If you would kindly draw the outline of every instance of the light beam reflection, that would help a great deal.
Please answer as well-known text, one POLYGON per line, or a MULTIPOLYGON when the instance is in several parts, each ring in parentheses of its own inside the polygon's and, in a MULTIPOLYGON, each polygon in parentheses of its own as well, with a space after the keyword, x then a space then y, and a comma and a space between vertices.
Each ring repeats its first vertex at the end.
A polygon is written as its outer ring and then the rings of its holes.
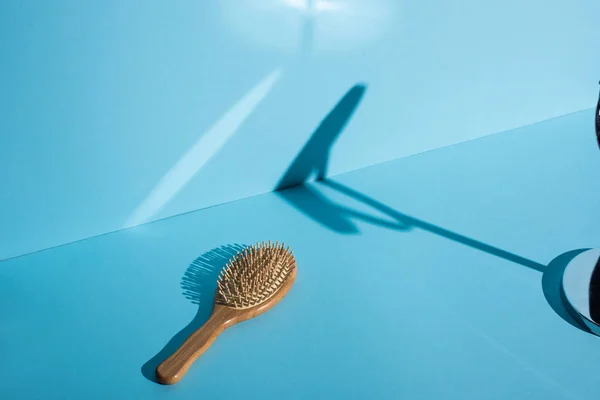
POLYGON ((218 121, 203 135, 196 142, 163 177, 146 198, 135 210, 127 220, 123 228, 127 228, 146 223, 167 204, 223 146, 267 95, 282 75, 281 69, 276 69, 263 79, 244 96, 218 121))
POLYGON ((239 39, 256 46, 294 54, 303 49, 302 38, 307 36, 306 26, 311 26, 313 30, 314 43, 311 47, 312 52, 333 52, 342 51, 364 45, 378 38, 389 26, 394 9, 399 5, 391 0, 248 0, 244 1, 234 0, 220 0, 222 21, 239 39))

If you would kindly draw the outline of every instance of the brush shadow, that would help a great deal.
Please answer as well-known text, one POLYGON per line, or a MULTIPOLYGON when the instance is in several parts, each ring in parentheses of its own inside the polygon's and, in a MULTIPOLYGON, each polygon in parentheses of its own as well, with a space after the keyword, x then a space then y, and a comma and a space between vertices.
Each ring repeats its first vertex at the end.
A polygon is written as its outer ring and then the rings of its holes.
POLYGON ((211 250, 195 259, 187 269, 181 281, 182 294, 194 304, 198 305, 197 313, 189 324, 172 337, 162 350, 144 364, 141 369, 142 375, 152 382, 158 383, 155 373, 156 367, 178 349, 181 345, 193 332, 201 327, 209 317, 212 309, 218 274, 230 258, 240 251, 246 246, 235 244, 222 246, 211 250))
POLYGON ((590 249, 577 249, 561 254, 549 263, 542 277, 542 287, 544 295, 548 303, 557 314, 564 320, 571 325, 585 332, 590 332, 576 311, 572 309, 565 297, 562 282, 564 272, 567 266, 575 257, 590 249))

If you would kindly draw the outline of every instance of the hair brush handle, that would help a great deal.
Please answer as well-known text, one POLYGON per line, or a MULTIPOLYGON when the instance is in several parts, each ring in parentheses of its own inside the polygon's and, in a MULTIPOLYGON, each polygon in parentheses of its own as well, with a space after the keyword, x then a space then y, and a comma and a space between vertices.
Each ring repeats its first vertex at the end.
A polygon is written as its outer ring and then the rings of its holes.
POLYGON ((188 337, 182 345, 168 358, 161 363, 156 369, 156 376, 158 381, 163 384, 173 384, 179 381, 185 374, 189 368, 197 358, 205 352, 222 331, 236 322, 236 311, 220 306, 215 306, 212 314, 206 323, 188 337))

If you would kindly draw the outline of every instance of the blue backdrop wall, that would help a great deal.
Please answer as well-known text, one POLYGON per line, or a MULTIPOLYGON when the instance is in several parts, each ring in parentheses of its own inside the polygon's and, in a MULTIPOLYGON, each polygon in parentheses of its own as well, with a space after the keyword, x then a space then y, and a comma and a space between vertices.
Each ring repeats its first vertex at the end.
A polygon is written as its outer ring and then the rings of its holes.
POLYGON ((311 0, 133 1, 6 0, 0 3, 0 259, 14 256, 269 191, 319 176, 332 175, 522 126, 595 106, 600 68, 600 3, 596 0, 475 1, 311 0), (313 158, 329 157, 329 169, 306 170, 298 161, 302 153, 313 158))

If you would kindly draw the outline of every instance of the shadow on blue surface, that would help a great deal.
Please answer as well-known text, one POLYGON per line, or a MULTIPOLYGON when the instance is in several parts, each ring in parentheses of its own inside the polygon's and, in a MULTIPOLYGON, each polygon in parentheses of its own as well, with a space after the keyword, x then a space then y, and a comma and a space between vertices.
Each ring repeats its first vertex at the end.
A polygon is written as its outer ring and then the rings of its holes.
POLYGON ((498 248, 399 212, 365 195, 332 180, 323 180, 321 183, 369 206, 396 220, 396 224, 333 203, 315 190, 309 187, 287 190, 279 194, 285 199, 304 214, 329 228, 342 233, 352 233, 347 228, 352 224, 351 219, 359 220, 383 227, 404 231, 411 228, 418 228, 470 247, 538 271, 543 272, 542 281, 542 287, 545 298, 554 311, 563 319, 573 326, 584 331, 589 332, 578 316, 569 309, 562 290, 562 277, 567 264, 576 256, 586 250, 576 250, 565 253, 557 257, 547 266, 498 248))
POLYGON ((349 90, 322 121, 277 184, 275 190, 280 190, 298 185, 306 182, 314 172, 317 179, 322 179, 326 177, 330 150, 335 141, 341 133, 360 102, 367 87, 362 84, 357 84, 349 90))
POLYGON ((331 188, 372 208, 394 219, 396 223, 391 222, 333 203, 315 190, 307 187, 299 190, 290 190, 282 192, 279 195, 303 213, 323 225, 341 233, 350 233, 357 232, 358 228, 353 224, 352 220, 359 220, 386 228, 404 231, 414 228, 418 228, 446 238, 470 247, 541 272, 545 269, 544 265, 509 252, 476 240, 402 213, 374 199, 346 186, 331 180, 322 180, 320 184, 331 188))
POLYGON ((415 228, 421 229, 472 248, 543 273, 542 281, 543 291, 547 301, 556 313, 567 322, 577 328, 587 331, 584 325, 576 320, 569 312, 563 297, 561 283, 564 269, 570 260, 582 251, 577 250, 560 255, 547 266, 512 253, 402 213, 370 197, 342 184, 326 178, 327 166, 332 145, 339 136, 357 107, 365 91, 365 85, 356 85, 345 95, 319 126, 278 183, 276 194, 305 215, 331 230, 344 234, 354 234, 360 232, 355 221, 361 221, 385 228, 401 231, 406 231, 415 228), (318 190, 318 185, 323 185, 372 208, 392 218, 394 222, 343 206, 330 200, 318 190), (306 182, 314 171, 316 172, 317 184, 293 188, 306 182))
POLYGON ((331 149, 335 141, 340 135, 358 106, 366 89, 365 84, 357 84, 349 90, 323 120, 284 174, 276 186, 277 194, 297 209, 322 225, 339 233, 351 234, 359 232, 354 220, 361 220, 379 226, 404 231, 413 228, 420 228, 477 249, 539 271, 546 266, 511 253, 401 213, 355 190, 330 180, 325 180, 331 149), (317 181, 345 195, 371 207, 393 218, 397 222, 392 222, 333 203, 312 187, 305 186, 300 190, 283 190, 305 183, 315 172, 317 181))
POLYGON ((169 341, 160 352, 145 363, 141 369, 143 375, 148 379, 157 383, 155 372, 158 365, 176 351, 189 336, 206 322, 212 310, 218 274, 231 257, 244 248, 242 245, 235 244, 221 246, 206 253, 195 259, 187 269, 181 281, 181 286, 184 296, 194 304, 198 305, 198 310, 192 321, 169 341))
POLYGON ((544 271, 542 279, 542 286, 544 295, 548 303, 559 316, 571 325, 584 331, 589 333, 589 330, 576 311, 571 308, 565 297, 562 285, 562 281, 565 270, 567 266, 575 257, 590 249, 580 249, 567 252, 560 255, 550 262, 544 271))

